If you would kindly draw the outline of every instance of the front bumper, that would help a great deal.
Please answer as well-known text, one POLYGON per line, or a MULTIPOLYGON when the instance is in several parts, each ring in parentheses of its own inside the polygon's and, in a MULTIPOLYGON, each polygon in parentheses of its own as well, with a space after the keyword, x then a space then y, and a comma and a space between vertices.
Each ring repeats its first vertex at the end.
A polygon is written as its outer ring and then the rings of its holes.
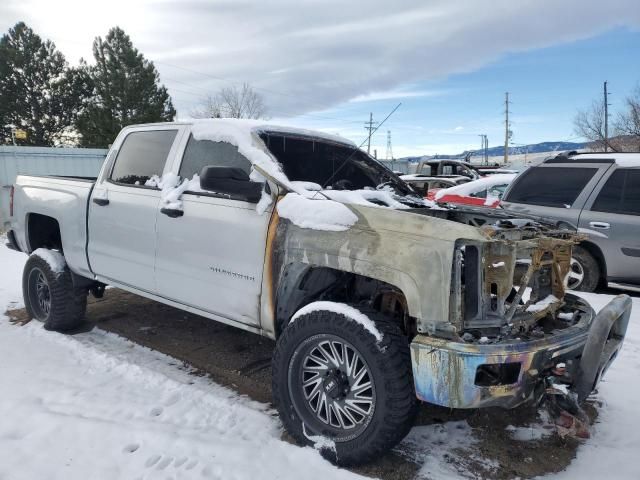
POLYGON ((574 379, 572 387, 581 401, 593 390, 621 348, 625 336, 631 309, 631 299, 624 294, 614 299, 596 315, 586 301, 575 299, 581 316, 575 325, 538 339, 525 341, 514 339, 492 344, 467 343, 422 335, 416 336, 411 344, 412 367, 417 397, 423 401, 451 408, 476 408, 494 406, 512 408, 535 398, 544 377, 559 362, 567 363, 574 379), (487 381, 485 371, 506 372, 490 385, 487 381))

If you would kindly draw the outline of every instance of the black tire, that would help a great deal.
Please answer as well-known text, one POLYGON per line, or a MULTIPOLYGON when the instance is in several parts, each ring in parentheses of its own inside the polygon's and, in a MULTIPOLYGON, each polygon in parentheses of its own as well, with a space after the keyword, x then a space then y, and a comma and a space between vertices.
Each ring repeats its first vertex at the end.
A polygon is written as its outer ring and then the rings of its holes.
POLYGON ((585 249, 579 246, 575 246, 572 252, 571 269, 574 274, 581 276, 580 280, 572 282, 575 278, 569 278, 566 284, 568 289, 587 292, 591 292, 595 291, 600 281, 601 275, 601 269, 597 260, 585 249))
MULTIPOLYGON (((288 325, 278 340, 272 362, 272 378, 273 400, 285 428, 295 440, 304 445, 315 445, 325 458, 341 466, 357 465, 371 461, 394 446, 405 437, 414 423, 418 405, 414 388, 408 339, 396 324, 392 323, 376 312, 360 310, 372 320, 383 337, 379 343, 373 334, 358 323, 344 314, 320 310, 301 315, 288 325), (302 357, 309 360, 311 353, 303 354, 315 343, 323 340, 342 342, 361 356, 372 384, 373 407, 356 428, 348 430, 323 424, 318 414, 312 411, 311 400, 305 399, 302 381, 308 370, 298 377, 299 365, 304 370, 302 357), (323 444, 317 438, 332 440, 336 446, 323 444)), ((352 395, 355 385, 343 373, 344 395, 352 395)), ((321 378, 318 390, 323 394, 328 394, 326 372, 321 378)), ((349 355, 342 350, 344 358, 349 355)), ((327 407, 326 412, 332 411, 327 407)))
POLYGON ((45 329, 63 332, 77 328, 83 323, 86 311, 88 291, 81 289, 75 289, 72 282, 71 273, 66 265, 61 273, 54 272, 48 262, 37 255, 31 255, 25 265, 23 276, 23 294, 26 311, 30 317, 43 322, 45 329))

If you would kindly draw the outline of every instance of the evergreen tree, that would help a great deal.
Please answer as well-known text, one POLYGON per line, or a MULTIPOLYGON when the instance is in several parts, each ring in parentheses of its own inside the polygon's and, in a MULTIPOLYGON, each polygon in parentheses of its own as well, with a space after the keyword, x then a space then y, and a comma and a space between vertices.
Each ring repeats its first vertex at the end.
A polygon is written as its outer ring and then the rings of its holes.
POLYGON ((52 42, 44 41, 27 26, 23 22, 19 22, 0 38, 0 143, 12 143, 11 127, 27 131, 27 139, 15 142, 20 144, 44 146, 68 143, 71 127, 75 120, 82 97, 86 92, 86 84, 76 70, 68 69, 64 56, 57 50, 52 42))
POLYGON ((104 147, 113 142, 118 132, 125 126, 138 123, 169 121, 173 120, 175 111, 166 88, 159 84, 159 75, 152 62, 146 59, 133 45, 128 35, 119 26, 110 30, 104 40, 99 37, 94 41, 93 50, 95 65, 89 66, 84 63, 82 67, 91 80, 93 87, 92 99, 86 105, 78 119, 76 127, 81 136, 81 145, 104 147))

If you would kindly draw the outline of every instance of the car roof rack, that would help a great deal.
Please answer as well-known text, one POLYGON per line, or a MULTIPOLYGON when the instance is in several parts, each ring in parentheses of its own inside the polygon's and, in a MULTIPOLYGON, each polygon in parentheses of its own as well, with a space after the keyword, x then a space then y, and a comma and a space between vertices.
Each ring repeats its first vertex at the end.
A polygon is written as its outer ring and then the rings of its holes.
POLYGON ((545 164, 570 163, 606 163, 611 164, 615 163, 615 158, 575 158, 581 155, 589 154, 593 152, 580 152, 573 150, 575 151, 568 151, 560 153, 554 157, 550 157, 546 158, 543 162, 545 164))

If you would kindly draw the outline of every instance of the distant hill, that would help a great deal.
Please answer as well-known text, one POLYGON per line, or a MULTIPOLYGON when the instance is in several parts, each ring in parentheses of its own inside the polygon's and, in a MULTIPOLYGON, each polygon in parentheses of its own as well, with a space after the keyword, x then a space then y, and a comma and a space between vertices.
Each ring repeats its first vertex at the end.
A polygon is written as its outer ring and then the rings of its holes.
MULTIPOLYGON (((587 148, 588 142, 579 143, 573 142, 552 141, 522 146, 513 146, 509 148, 509 154, 514 155, 528 153, 528 154, 548 152, 579 150, 587 148)), ((447 158, 463 158, 470 152, 473 158, 479 156, 483 153, 479 150, 472 150, 453 155, 439 155, 436 157, 447 158)), ((504 156, 504 146, 497 146, 488 149, 488 157, 495 157, 504 156)), ((412 157, 406 157, 402 159, 412 162, 416 162, 423 158, 435 158, 432 156, 416 156, 412 157)))
MULTIPOLYGON (((557 152, 576 150, 587 148, 588 143, 586 142, 579 143, 573 142, 543 142, 539 143, 522 146, 513 146, 509 148, 509 154, 539 153, 559 151, 557 152)), ((496 147, 488 148, 488 156, 504 156, 504 146, 500 146, 496 147)), ((473 151, 474 155, 480 155, 481 151, 477 150, 473 151)), ((468 152, 465 152, 461 155, 463 156, 468 152)))

